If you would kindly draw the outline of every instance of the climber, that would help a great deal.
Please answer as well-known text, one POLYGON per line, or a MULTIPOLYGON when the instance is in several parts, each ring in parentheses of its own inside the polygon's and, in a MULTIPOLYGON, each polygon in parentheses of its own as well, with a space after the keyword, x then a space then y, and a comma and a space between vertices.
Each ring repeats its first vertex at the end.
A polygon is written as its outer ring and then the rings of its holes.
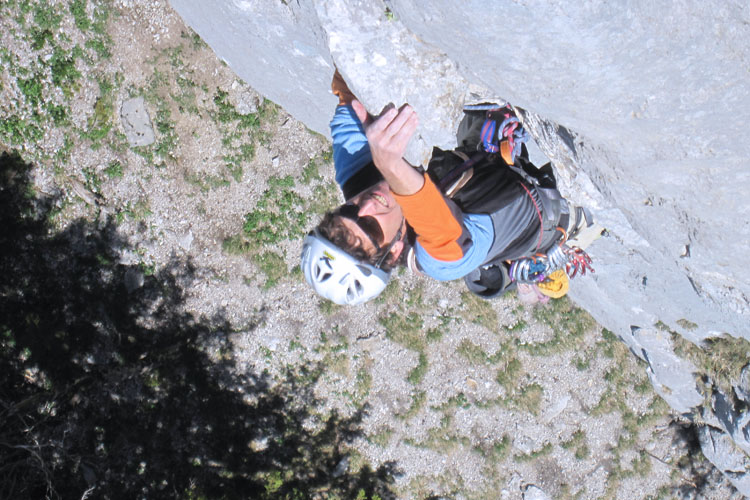
POLYGON ((386 287, 392 269, 400 264, 439 280, 464 279, 470 291, 488 299, 520 284, 542 283, 550 289, 539 288, 543 295, 559 296, 567 292, 567 274, 553 271, 567 268, 570 274, 592 270, 586 253, 560 244, 572 233, 592 225, 590 212, 577 208, 570 215, 567 203, 557 191, 550 164, 538 170, 528 160, 523 142, 525 133, 510 107, 467 112, 458 130, 458 147, 451 152, 435 148, 426 174, 402 159, 406 147, 419 122, 411 106, 388 107, 377 117, 370 116, 336 71, 331 86, 340 101, 331 123, 335 176, 347 202, 327 214, 304 241, 301 266, 307 281, 320 295, 340 304, 360 304, 376 296, 386 287))

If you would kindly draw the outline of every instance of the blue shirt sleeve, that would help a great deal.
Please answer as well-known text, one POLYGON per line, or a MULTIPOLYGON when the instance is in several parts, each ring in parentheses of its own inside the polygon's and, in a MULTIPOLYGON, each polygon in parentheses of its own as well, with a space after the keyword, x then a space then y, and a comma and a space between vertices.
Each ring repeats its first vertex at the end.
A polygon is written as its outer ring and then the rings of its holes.
POLYGON ((335 179, 341 188, 358 170, 372 162, 372 155, 362 126, 353 109, 350 105, 338 105, 330 124, 331 134, 333 141, 333 156, 335 171, 335 179))
POLYGON ((483 263, 492 245, 494 237, 494 230, 491 217, 486 214, 464 214, 463 223, 470 234, 472 239, 472 245, 466 249, 462 258, 456 261, 443 261, 433 258, 417 241, 415 245, 416 259, 422 271, 427 275, 435 279, 445 281, 461 278, 468 274, 483 263))

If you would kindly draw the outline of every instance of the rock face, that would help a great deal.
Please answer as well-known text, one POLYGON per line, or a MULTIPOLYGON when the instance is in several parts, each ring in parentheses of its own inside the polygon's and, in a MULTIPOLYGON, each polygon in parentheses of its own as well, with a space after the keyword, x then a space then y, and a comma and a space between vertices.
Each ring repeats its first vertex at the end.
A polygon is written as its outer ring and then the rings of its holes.
POLYGON ((696 384, 693 374, 696 370, 692 363, 675 355, 669 335, 662 331, 654 328, 648 329, 633 329, 630 335, 622 339, 648 364, 646 372, 655 388, 655 392, 668 402, 671 407, 681 413, 689 413, 691 409, 703 403, 704 399, 701 395, 696 384))
POLYGON ((423 42, 401 23, 394 22, 384 15, 384 6, 378 2, 353 2, 345 0, 316 2, 319 19, 327 34, 329 49, 338 69, 350 84, 352 90, 372 113, 377 113, 390 103, 397 105, 407 102, 417 110, 422 126, 411 142, 405 158, 414 164, 427 164, 433 146, 455 147, 455 127, 462 116, 463 95, 469 84, 458 72, 457 66, 441 51, 423 42))
MULTIPOLYGON (((174 8, 245 81, 317 131, 328 135, 327 124, 336 101, 328 89, 335 64, 370 111, 376 114, 388 102, 413 104, 420 115, 420 132, 407 154, 412 162, 424 162, 432 145, 451 147, 462 104, 471 93, 498 96, 523 109, 523 120, 544 153, 554 162, 563 194, 575 203, 589 206, 610 234, 589 248, 597 274, 574 281, 571 296, 601 323, 621 337, 645 361, 657 390, 680 412, 695 414, 704 400, 689 375, 693 367, 679 358, 653 328, 658 323, 694 342, 725 333, 750 340, 750 279, 745 269, 750 238, 750 204, 745 196, 750 187, 750 83, 750 8, 743 2, 659 4, 642 0, 574 5, 559 1, 495 2, 468 0, 457 6, 450 0, 315 0, 306 2, 239 0, 215 3, 192 0, 170 0, 174 8)), ((709 407, 700 409, 715 431, 736 441, 746 428, 744 418, 723 410, 721 395, 713 396, 718 415, 709 407)), ((731 478, 744 493, 750 495, 749 483, 732 457, 731 478)), ((718 439, 705 437, 701 442, 713 443, 709 459, 727 447, 718 439)))
POLYGON ((733 484, 736 488, 746 496, 748 491, 750 491, 750 467, 748 467, 747 455, 737 448, 735 444, 730 437, 713 427, 709 426, 703 426, 699 432, 699 439, 703 453, 733 484))

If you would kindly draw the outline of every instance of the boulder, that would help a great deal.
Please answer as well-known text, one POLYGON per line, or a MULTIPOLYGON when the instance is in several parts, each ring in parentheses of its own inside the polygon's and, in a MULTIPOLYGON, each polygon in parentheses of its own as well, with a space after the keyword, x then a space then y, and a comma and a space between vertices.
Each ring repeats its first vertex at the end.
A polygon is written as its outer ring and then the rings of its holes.
POLYGON ((631 335, 621 337, 648 365, 646 371, 657 393, 675 410, 684 414, 690 414, 700 405, 704 402, 704 398, 699 391, 695 381, 696 367, 688 361, 681 358, 675 354, 668 333, 654 328, 633 328, 631 335))
POLYGON ((126 100, 122 103, 121 110, 121 121, 128 143, 133 147, 144 146, 152 144, 155 140, 155 136, 148 112, 146 108, 143 96, 126 100))
POLYGON ((730 437, 721 430, 711 426, 701 426, 698 433, 699 440, 703 454, 726 476, 742 495, 750 498, 750 459, 740 450, 736 446, 730 437))

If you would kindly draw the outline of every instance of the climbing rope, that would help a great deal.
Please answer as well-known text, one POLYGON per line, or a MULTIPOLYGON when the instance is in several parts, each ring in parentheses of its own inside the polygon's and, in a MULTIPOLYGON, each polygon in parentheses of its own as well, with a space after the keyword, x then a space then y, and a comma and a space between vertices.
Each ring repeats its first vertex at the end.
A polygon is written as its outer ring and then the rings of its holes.
POLYGON ((506 107, 492 109, 487 111, 487 117, 483 125, 480 136, 485 151, 489 153, 496 153, 500 151, 499 143, 503 140, 507 140, 511 153, 511 163, 514 163, 517 156, 521 154, 523 144, 527 142, 530 138, 530 134, 528 133, 510 108, 506 107), (500 118, 503 119, 498 129, 497 123, 500 118))

